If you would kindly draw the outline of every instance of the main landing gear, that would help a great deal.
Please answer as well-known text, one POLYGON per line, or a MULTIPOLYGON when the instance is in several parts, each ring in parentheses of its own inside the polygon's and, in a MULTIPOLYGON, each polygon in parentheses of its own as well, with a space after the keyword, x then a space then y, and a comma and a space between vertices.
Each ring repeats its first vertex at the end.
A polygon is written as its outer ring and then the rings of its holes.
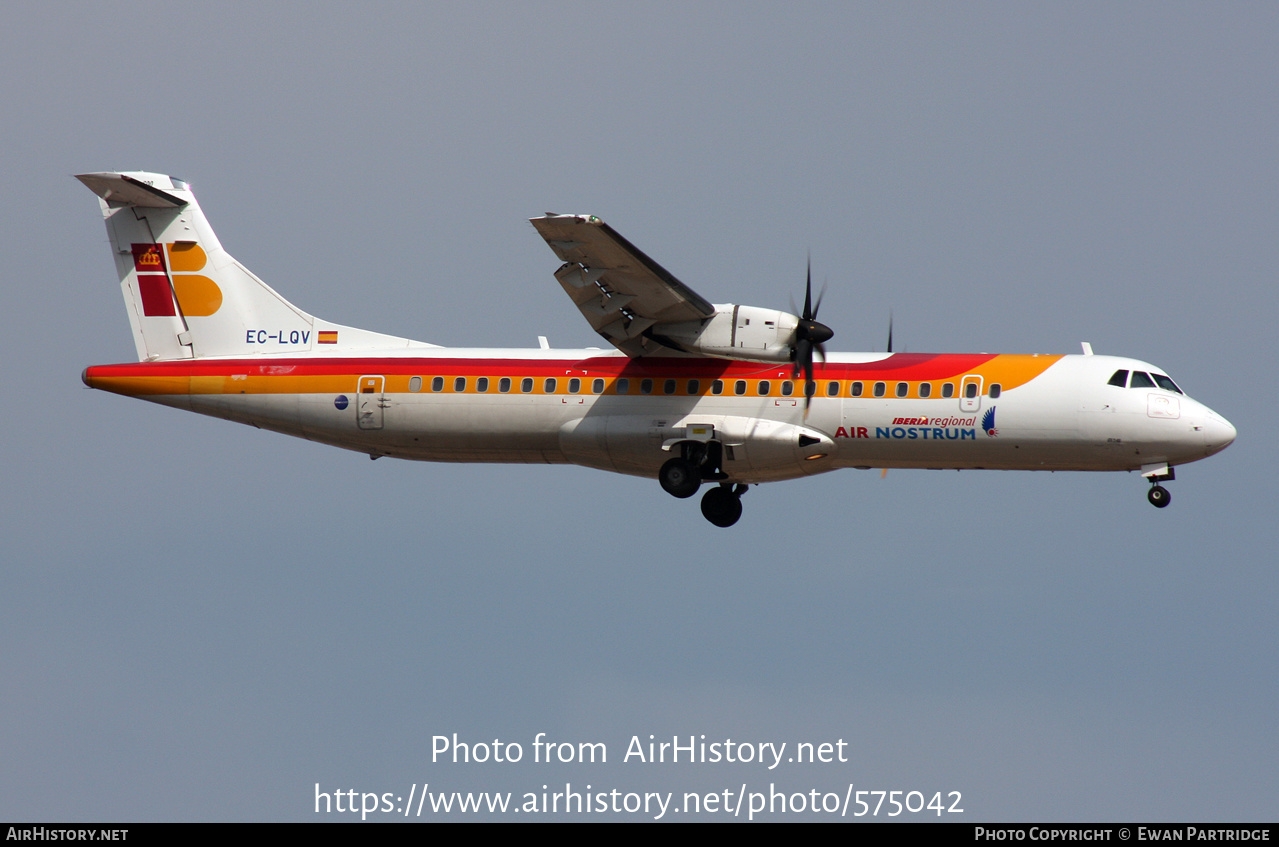
POLYGON ((702 481, 701 468, 683 457, 674 457, 664 463, 659 472, 659 482, 662 488, 673 496, 680 498, 690 498, 699 490, 702 481))
POLYGON ((747 485, 724 482, 726 475, 721 469, 722 445, 716 441, 704 442, 685 441, 679 444, 680 455, 667 460, 660 469, 658 476, 661 487, 671 495, 680 498, 689 498, 696 494, 704 481, 716 481, 720 483, 706 491, 701 502, 701 510, 705 518, 716 526, 725 528, 733 525, 740 519, 742 512, 741 496, 747 489, 747 485))
POLYGON ((743 509, 740 496, 748 489, 744 484, 722 483, 707 490, 701 501, 701 510, 704 517, 715 526, 725 528, 732 526, 740 519, 743 509))

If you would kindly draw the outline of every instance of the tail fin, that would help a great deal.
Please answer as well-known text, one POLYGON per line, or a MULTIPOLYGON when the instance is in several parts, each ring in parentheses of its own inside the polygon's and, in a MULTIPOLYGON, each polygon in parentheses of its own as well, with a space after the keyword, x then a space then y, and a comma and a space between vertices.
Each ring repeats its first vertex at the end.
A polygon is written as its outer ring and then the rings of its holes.
POLYGON ((312 352, 334 354, 349 350, 434 346, 333 324, 315 318, 294 306, 241 265, 221 247, 186 182, 160 174, 133 172, 84 174, 76 177, 99 196, 140 361, 274 354, 298 355, 312 352))

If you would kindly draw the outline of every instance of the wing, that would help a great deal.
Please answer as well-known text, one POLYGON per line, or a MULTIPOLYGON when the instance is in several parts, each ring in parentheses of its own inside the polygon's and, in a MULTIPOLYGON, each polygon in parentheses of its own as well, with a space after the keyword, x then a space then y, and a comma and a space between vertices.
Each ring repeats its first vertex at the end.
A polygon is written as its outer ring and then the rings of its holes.
POLYGON ((530 221, 564 264, 554 273, 557 279, 595 331, 628 355, 634 357, 669 349, 644 334, 653 325, 705 320, 715 315, 715 307, 685 285, 597 217, 550 214, 530 221))

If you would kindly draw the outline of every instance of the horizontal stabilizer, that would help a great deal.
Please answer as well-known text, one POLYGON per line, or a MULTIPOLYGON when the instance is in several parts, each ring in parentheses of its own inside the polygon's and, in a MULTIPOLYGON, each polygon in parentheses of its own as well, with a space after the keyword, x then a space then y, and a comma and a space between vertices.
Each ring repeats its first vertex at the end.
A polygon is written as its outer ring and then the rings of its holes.
MULTIPOLYGON (((187 205, 187 201, 168 193, 155 185, 153 180, 144 181, 124 173, 94 173, 75 176, 92 191, 113 207, 128 206, 147 208, 179 208, 187 205)), ((165 177, 171 183, 177 183, 166 187, 182 189, 187 189, 186 183, 165 177)))

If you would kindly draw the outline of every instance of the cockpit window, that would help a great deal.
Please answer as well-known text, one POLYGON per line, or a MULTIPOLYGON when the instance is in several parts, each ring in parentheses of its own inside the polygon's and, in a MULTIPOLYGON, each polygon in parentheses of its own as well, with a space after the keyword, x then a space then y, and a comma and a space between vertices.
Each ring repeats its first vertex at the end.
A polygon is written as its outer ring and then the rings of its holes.
POLYGON ((1127 380, 1129 371, 1125 369, 1121 369, 1116 371, 1111 377, 1108 382, 1109 385, 1120 387, 1126 387, 1127 380))
POLYGON ((1151 375, 1160 388, 1180 394, 1184 393, 1170 378, 1165 375, 1155 373, 1151 375))
POLYGON ((1154 383, 1146 372, 1137 371, 1133 371, 1129 388, 1140 388, 1155 387, 1154 383))

